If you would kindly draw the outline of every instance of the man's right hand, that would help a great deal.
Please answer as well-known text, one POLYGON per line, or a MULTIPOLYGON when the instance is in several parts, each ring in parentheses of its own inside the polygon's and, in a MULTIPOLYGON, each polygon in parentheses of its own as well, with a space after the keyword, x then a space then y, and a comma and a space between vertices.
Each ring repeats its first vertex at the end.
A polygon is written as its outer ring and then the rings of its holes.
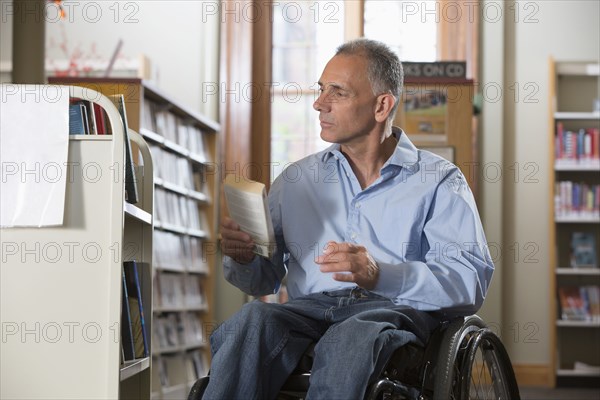
POLYGON ((240 264, 246 264, 252 261, 255 256, 253 251, 254 243, 250 235, 240 230, 239 226, 236 222, 226 216, 221 225, 221 249, 223 254, 228 256, 240 264))

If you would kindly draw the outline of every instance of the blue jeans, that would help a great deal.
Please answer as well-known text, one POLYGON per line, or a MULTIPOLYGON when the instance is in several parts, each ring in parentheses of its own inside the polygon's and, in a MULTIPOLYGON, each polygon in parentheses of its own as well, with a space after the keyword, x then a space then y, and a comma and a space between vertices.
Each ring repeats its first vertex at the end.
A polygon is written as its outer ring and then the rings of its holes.
POLYGON ((395 350, 409 342, 424 343, 428 340, 430 332, 437 326, 438 320, 427 313, 415 310, 409 307, 395 305, 390 300, 358 287, 328 292, 316 293, 281 304, 272 304, 256 301, 245 304, 239 312, 219 327, 211 336, 212 363, 209 383, 203 398, 221 400, 274 399, 287 378, 294 370, 303 354, 312 342, 317 342, 307 399, 363 399, 368 384, 378 376, 395 350))

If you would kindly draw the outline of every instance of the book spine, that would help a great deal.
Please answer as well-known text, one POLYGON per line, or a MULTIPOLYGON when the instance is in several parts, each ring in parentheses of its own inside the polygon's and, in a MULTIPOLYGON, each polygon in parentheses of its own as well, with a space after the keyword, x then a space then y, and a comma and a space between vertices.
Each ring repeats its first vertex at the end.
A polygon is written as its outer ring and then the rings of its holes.
POLYGON ((124 360, 132 360, 135 358, 133 338, 129 305, 129 300, 126 279, 125 272, 123 269, 122 274, 122 289, 123 293, 122 298, 121 332, 122 345, 124 356, 124 360))
POLYGON ((562 122, 558 122, 557 125, 557 132, 556 139, 557 137, 557 142, 555 146, 555 155, 556 159, 563 159, 564 157, 564 127, 562 122))
POLYGON ((592 158, 595 160, 600 160, 600 129, 596 128, 592 128, 591 130, 592 142, 592 158))
POLYGON ((136 261, 131 261, 131 270, 135 285, 135 288, 137 293, 140 318, 142 329, 142 333, 144 348, 144 357, 149 357, 148 341, 147 337, 143 306, 141 287, 139 280, 137 265, 136 261))

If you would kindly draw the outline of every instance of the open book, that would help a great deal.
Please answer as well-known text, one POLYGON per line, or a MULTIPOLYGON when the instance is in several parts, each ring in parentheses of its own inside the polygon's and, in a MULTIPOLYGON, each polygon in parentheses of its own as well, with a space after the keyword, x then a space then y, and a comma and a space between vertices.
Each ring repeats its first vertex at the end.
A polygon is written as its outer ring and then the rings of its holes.
POLYGON ((264 257, 271 257, 276 248, 273 227, 267 200, 267 195, 265 185, 259 182, 240 177, 234 174, 226 175, 223 186, 230 217, 239 225, 241 230, 249 234, 252 238, 255 244, 254 252, 264 257))

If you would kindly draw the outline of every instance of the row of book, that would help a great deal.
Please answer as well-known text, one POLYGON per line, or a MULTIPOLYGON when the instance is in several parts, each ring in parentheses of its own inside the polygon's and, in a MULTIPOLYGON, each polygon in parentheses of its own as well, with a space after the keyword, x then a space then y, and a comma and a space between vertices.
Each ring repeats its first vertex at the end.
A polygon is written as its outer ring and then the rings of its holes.
POLYGON ((209 155, 207 151, 207 135, 197 126, 188 124, 185 120, 176 115, 167 108, 145 98, 142 122, 142 127, 160 135, 167 140, 175 143, 185 148, 192 154, 197 156, 200 160, 209 161, 209 155))
POLYGON ((202 278, 198 275, 185 275, 176 273, 160 272, 155 275, 153 285, 154 291, 153 302, 156 310, 175 310, 187 308, 203 309, 207 304, 202 285, 202 278))
POLYGON ((216 251, 215 246, 198 238, 185 235, 181 235, 165 231, 153 230, 153 263, 156 268, 178 271, 184 271, 198 273, 208 273, 209 269, 208 264, 208 253, 216 251))
POLYGON ((569 181, 557 181, 555 184, 555 194, 554 198, 555 212, 555 217, 597 218, 600 217, 600 185, 569 181))
POLYGON ((198 379, 208 374, 209 365, 205 355, 201 350, 194 350, 184 354, 162 355, 153 360, 153 364, 152 391, 156 393, 181 385, 191 385, 198 379))
POLYGON ((160 188, 156 188, 155 191, 154 215, 157 222, 191 229, 200 230, 204 229, 207 225, 204 213, 200 211, 198 201, 194 199, 160 188))
POLYGON ((562 286, 558 288, 558 291, 561 319, 567 321, 581 321, 600 322, 600 286, 596 285, 585 285, 581 286, 562 286))
POLYGON ((204 192, 206 184, 206 180, 203 174, 205 170, 199 166, 195 167, 189 160, 155 145, 149 145, 154 163, 154 176, 179 187, 200 192, 204 192))
MULTIPOLYGON (((72 97, 69 106, 69 135, 111 135, 113 129, 109 121, 106 111, 99 104, 90 101, 72 97)), ((113 95, 108 97, 114 104, 120 114, 123 125, 125 141, 125 200, 133 204, 138 203, 138 193, 133 160, 131 145, 128 134, 128 128, 127 115, 125 105, 125 100, 123 94, 113 95)))
POLYGON ((557 123, 555 142, 555 160, 576 160, 580 161, 593 160, 600 161, 600 132, 598 128, 581 128, 576 131, 565 130, 564 126, 562 122, 557 123))
POLYGON ((71 97, 70 99, 69 110, 69 134, 74 135, 108 135, 112 134, 112 129, 105 111, 99 104, 90 101, 71 97))
POLYGON ((156 316, 153 320, 153 342, 157 351, 162 353, 167 351, 179 349, 180 346, 201 346, 206 344, 201 322, 196 314, 190 313, 165 313, 156 316))
POLYGON ((597 249, 597 236, 591 232, 573 232, 571 235, 571 243, 570 266, 573 268, 598 268, 597 249))
POLYGON ((123 293, 122 300, 121 325, 121 339, 122 361, 128 361, 149 356, 149 345, 144 315, 144 309, 141 282, 140 269, 135 261, 123 262, 122 283, 122 289, 123 293))

